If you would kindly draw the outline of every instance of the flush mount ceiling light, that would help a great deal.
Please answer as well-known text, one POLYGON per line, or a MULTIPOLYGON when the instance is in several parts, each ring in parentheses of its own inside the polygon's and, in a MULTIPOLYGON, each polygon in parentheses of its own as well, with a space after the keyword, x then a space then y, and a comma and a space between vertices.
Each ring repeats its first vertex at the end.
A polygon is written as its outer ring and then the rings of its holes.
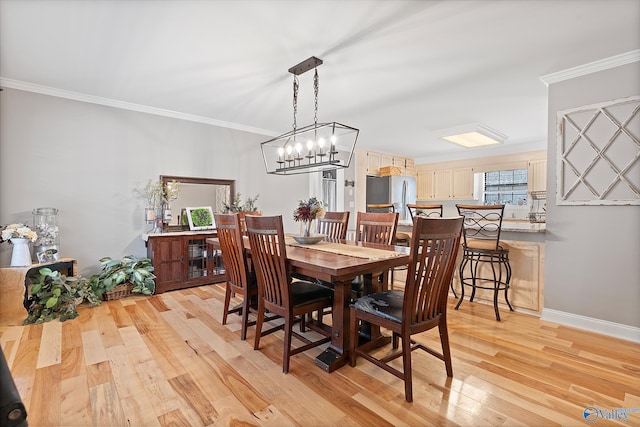
POLYGON ((437 132, 441 139, 457 144, 466 148, 475 148, 504 143, 509 138, 505 135, 492 129, 481 123, 475 123, 471 124, 447 129, 437 132))
POLYGON ((359 131, 358 129, 335 122, 319 123, 317 118, 319 81, 317 67, 324 62, 314 56, 287 70, 294 75, 293 86, 293 130, 267 141, 260 143, 267 173, 282 175, 289 175, 322 171, 328 169, 345 168, 349 167, 359 131), (314 123, 298 129, 296 120, 298 91, 299 85, 298 76, 311 69, 315 69, 314 80, 314 123))

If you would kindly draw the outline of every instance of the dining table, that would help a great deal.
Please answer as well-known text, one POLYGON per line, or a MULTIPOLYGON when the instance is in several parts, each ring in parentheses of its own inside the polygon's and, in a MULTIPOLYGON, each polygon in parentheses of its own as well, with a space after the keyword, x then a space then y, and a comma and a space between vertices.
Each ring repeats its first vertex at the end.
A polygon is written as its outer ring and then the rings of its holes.
MULTIPOLYGON (((326 238, 315 244, 300 244, 290 236, 286 236, 287 261, 291 272, 334 284, 334 296, 332 309, 331 344, 315 360, 316 365, 328 372, 332 372, 342 366, 348 361, 350 316, 351 284, 355 278, 361 276, 365 277, 365 287, 370 286, 373 274, 384 272, 383 278, 391 268, 409 264, 409 247, 369 243, 343 239, 334 239, 326 238)), ((218 238, 210 238, 206 241, 215 249, 220 249, 218 238)), ((245 250, 248 256, 252 255, 248 239, 245 238, 245 250)), ((369 335, 368 339, 375 338, 369 335)))

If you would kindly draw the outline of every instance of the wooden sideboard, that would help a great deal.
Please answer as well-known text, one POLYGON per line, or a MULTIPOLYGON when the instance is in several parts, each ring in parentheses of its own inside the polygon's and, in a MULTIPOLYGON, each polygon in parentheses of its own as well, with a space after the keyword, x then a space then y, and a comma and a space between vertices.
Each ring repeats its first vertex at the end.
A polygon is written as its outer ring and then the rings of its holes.
POLYGON ((161 293, 172 290, 221 282, 225 281, 225 272, 220 253, 212 247, 206 243, 206 238, 217 237, 216 231, 197 232, 193 231, 185 231, 183 232, 172 232, 144 235, 143 238, 146 242, 147 250, 147 255, 152 261, 156 278, 156 293, 161 293))

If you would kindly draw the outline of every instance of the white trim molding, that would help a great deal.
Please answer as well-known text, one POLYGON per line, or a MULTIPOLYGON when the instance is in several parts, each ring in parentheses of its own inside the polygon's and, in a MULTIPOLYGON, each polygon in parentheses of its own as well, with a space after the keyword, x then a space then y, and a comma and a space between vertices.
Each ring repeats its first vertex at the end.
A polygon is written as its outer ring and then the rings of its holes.
POLYGON ((189 114, 138 104, 122 101, 65 90, 32 83, 0 77, 0 87, 10 88, 79 101, 128 110, 184 120, 206 124, 214 126, 232 129, 271 137, 279 135, 279 132, 272 131, 219 120, 206 117, 189 114))
POLYGON ((545 308, 542 312, 541 320, 552 322, 593 332, 638 343, 640 343, 640 328, 589 317, 561 311, 545 308))
POLYGON ((589 63, 553 73, 548 74, 540 77, 540 80, 546 85, 572 79, 578 77, 601 71, 635 62, 640 61, 640 49, 589 63))

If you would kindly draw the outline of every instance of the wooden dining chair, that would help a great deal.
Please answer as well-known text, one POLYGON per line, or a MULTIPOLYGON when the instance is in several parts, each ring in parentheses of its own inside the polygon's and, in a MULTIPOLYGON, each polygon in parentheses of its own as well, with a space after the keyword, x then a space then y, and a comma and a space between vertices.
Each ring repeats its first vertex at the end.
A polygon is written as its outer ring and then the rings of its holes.
POLYGON ((396 212, 381 213, 369 212, 358 212, 356 224, 356 240, 364 242, 390 245, 394 243, 399 214, 396 212))
POLYGON ((254 349, 259 349, 260 337, 284 328, 283 372, 288 373, 291 356, 325 343, 331 341, 331 329, 321 324, 315 329, 324 336, 314 342, 293 330, 293 323, 304 322, 306 314, 333 306, 333 291, 316 283, 298 281, 292 284, 286 253, 282 216, 246 216, 247 233, 250 241, 252 258, 257 277, 259 298, 254 349), (266 310, 283 317, 285 323, 262 333, 263 320, 266 310), (296 348, 292 348, 292 336, 300 339, 305 344, 296 348))
MULTIPOLYGON (((225 297, 223 311, 222 324, 226 325, 229 312, 241 314, 241 339, 245 341, 248 326, 253 326, 257 322, 247 320, 252 307, 257 308, 258 296, 258 288, 255 273, 249 268, 249 264, 246 258, 241 230, 240 215, 236 214, 214 214, 221 251, 222 259, 225 267, 226 283, 225 297), (243 296, 242 303, 235 308, 229 309, 231 297, 238 294, 243 296)), ((276 317, 270 317, 271 321, 276 317)))
POLYGON ((257 216, 261 216, 263 212, 259 211, 240 211, 242 212, 237 212, 238 215, 240 220, 241 230, 242 234, 246 236, 246 226, 245 217, 249 215, 257 216))
MULTIPOLYGON (((443 204, 427 204, 423 205, 413 204, 406 204, 412 221, 416 216, 437 218, 443 216, 443 204)), ((454 287, 453 278, 450 287, 450 288, 455 298, 457 298, 457 294, 454 287)))
MULTIPOLYGON (((391 213, 396 212, 395 205, 391 203, 387 204, 367 204, 367 212, 374 213, 391 213)), ((400 232, 396 231, 393 241, 393 244, 400 246, 408 246, 410 241, 410 235, 404 232, 400 232)), ((391 289, 393 288, 394 278, 394 271, 399 270, 403 270, 407 268, 401 266, 391 269, 390 282, 391 289)))
POLYGON ((417 205, 419 204, 406 204, 412 221, 415 216, 430 217, 443 217, 443 205, 441 204, 417 205))
MULTIPOLYGON (((380 213, 372 212, 358 212, 356 224, 356 241, 389 245, 394 245, 399 214, 396 212, 380 213)), ((352 282, 352 292, 356 297, 361 295, 365 292, 364 285, 364 278, 359 276, 352 282)), ((376 282, 381 283, 387 280, 386 272, 374 272, 372 282, 376 282)))
POLYGON ((444 361, 447 376, 453 376, 446 317, 448 288, 453 275, 462 231, 463 218, 426 218, 418 217, 414 222, 410 249, 409 268, 404 291, 393 290, 362 296, 350 305, 350 365, 355 367, 358 355, 405 381, 405 399, 409 402, 413 402, 411 352, 417 349, 423 350, 444 361), (392 331, 392 352, 379 358, 369 353, 372 348, 368 343, 358 344, 359 324, 362 320, 392 331), (412 339, 413 335, 427 331, 438 326, 442 352, 437 351, 412 339), (402 370, 392 366, 389 362, 402 356, 402 370), (398 338, 402 339, 402 349, 398 351, 398 338))
MULTIPOLYGON (((387 203, 383 204, 367 204, 367 212, 372 213, 392 213, 396 212, 396 206, 392 203, 387 203)), ((396 232, 394 244, 397 244, 401 246, 408 246, 410 237, 407 233, 400 232, 396 232)))
POLYGON ((350 211, 344 212, 326 212, 324 217, 317 219, 317 233, 326 235, 327 237, 337 239, 346 239, 350 211))

